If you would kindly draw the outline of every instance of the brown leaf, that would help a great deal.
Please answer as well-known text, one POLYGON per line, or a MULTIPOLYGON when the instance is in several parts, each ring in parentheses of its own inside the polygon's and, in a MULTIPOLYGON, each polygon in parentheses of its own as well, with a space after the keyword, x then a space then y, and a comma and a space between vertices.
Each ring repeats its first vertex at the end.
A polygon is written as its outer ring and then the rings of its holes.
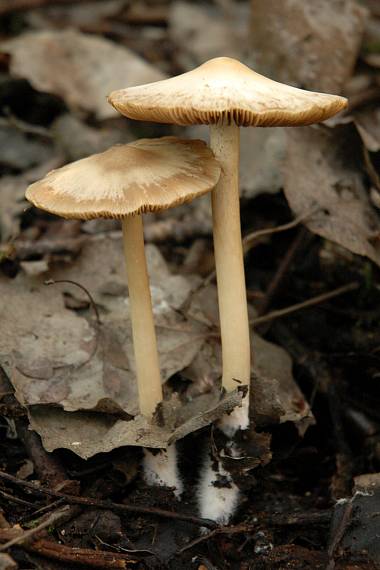
POLYGON ((302 0, 251 0, 252 10, 252 33, 253 57, 260 71, 282 82, 293 84, 309 89, 333 93, 340 92, 345 82, 351 75, 360 47, 368 12, 354 0, 315 0, 309 3, 302 0))
POLYGON ((104 38, 84 34, 77 31, 68 29, 61 31, 52 30, 27 33, 2 43, 0 47, 1 51, 11 55, 10 71, 12 76, 27 78, 37 90, 54 94, 64 99, 68 106, 76 110, 80 109, 94 114, 100 119, 115 117, 115 111, 107 102, 106 97, 113 90, 163 79, 164 75, 131 51, 104 38))
POLYGON ((29 412, 32 428, 40 434, 45 448, 49 451, 59 448, 66 448, 71 450, 82 458, 86 459, 100 452, 107 452, 119 447, 127 445, 157 448, 163 448, 193 432, 208 425, 240 404, 244 391, 237 389, 220 400, 218 392, 214 392, 214 403, 210 408, 210 400, 205 401, 202 409, 194 415, 193 411, 188 412, 186 408, 193 403, 175 406, 172 402, 164 402, 163 406, 171 409, 171 421, 165 426, 150 423, 142 416, 137 416, 129 421, 117 419, 111 415, 81 412, 68 413, 56 408, 32 407, 29 412))
POLYGON ((373 152, 378 152, 380 149, 380 111, 377 107, 373 109, 368 109, 355 113, 354 122, 362 139, 364 144, 368 151, 373 152))
MULTIPOLYGON (((121 241, 120 236, 116 238, 90 239, 85 246, 82 254, 70 268, 53 271, 51 277, 71 279, 85 286, 103 309, 102 324, 97 331, 93 323, 64 308, 62 293, 77 291, 73 285, 64 284, 46 288, 41 279, 20 275, 12 282, 6 279, 0 280, 0 296, 8 300, 0 310, 0 319, 8 325, 0 329, 1 362, 6 368, 16 391, 17 398, 24 405, 58 405, 69 411, 94 409, 111 412, 123 411, 135 415, 138 410, 134 355, 121 241), (121 286, 112 289, 109 295, 110 282, 121 286)), ((175 309, 180 307, 191 291, 191 279, 171 274, 157 247, 147 246, 147 255, 152 287, 153 306, 158 334, 158 347, 163 382, 190 364, 205 341, 206 327, 200 323, 187 321, 175 309)))
POLYGON ((27 182, 23 176, 6 176, 1 178, 0 185, 1 206, 0 211, 0 241, 5 242, 11 238, 18 236, 20 225, 20 217, 27 204, 24 195, 27 182))
POLYGON ((356 144, 350 127, 340 127, 333 130, 307 127, 293 130, 289 135, 288 158, 286 170, 285 195, 296 217, 308 215, 305 224, 312 232, 337 243, 352 252, 367 257, 380 266, 380 243, 377 237, 380 230, 379 220, 369 202, 364 185, 363 176, 357 165, 353 154, 356 144))

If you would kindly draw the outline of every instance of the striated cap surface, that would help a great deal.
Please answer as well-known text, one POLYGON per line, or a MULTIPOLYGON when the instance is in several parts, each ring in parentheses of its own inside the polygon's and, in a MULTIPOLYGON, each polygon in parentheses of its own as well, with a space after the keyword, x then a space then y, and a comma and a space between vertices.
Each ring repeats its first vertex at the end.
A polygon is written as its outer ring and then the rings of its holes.
POLYGON ((115 91, 107 99, 122 114, 132 119, 181 125, 200 124, 228 124, 235 123, 240 126, 303 126, 323 121, 347 107, 347 100, 342 97, 327 94, 310 92, 273 81, 255 72, 238 61, 227 57, 219 57, 211 60, 191 71, 169 79, 148 84, 115 91))
POLYGON ((157 139, 142 139, 126 145, 117 145, 102 153, 93 155, 52 171, 41 180, 29 186, 26 192, 26 198, 39 208, 66 218, 91 219, 100 217, 111 218, 120 218, 138 213, 160 211, 187 202, 211 190, 219 180, 220 168, 211 151, 202 140, 184 140, 173 137, 165 137, 157 139))

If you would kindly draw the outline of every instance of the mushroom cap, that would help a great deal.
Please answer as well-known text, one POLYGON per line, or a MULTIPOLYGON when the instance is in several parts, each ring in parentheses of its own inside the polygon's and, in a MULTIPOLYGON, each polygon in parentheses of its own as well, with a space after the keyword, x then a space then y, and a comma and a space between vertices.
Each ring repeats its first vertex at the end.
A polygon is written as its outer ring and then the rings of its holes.
POLYGON ((26 192, 26 198, 36 206, 51 213, 67 218, 81 219, 106 218, 122 218, 129 215, 147 212, 160 211, 187 202, 211 190, 216 184, 220 175, 220 168, 211 151, 202 140, 184 140, 173 137, 163 137, 158 139, 142 139, 126 145, 116 145, 104 152, 82 159, 50 172, 41 180, 30 185, 26 192))
POLYGON ((220 57, 211 60, 191 71, 172 78, 148 84, 115 91, 110 94, 108 100, 121 114, 133 119, 182 125, 199 124, 236 124, 240 126, 303 126, 323 121, 347 107, 347 99, 338 96, 307 91, 276 82, 257 73, 235 59, 220 57))

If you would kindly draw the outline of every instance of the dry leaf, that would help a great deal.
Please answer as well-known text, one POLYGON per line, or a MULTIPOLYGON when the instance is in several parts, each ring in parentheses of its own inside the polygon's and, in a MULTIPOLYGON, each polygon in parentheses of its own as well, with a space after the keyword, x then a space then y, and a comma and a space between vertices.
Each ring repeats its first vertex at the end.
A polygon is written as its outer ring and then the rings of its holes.
POLYGON ((18 129, 9 125, 0 125, 0 146, 1 150, 0 165, 19 170, 23 170, 31 167, 41 162, 45 162, 51 158, 52 151, 49 145, 35 138, 27 137, 25 133, 18 129))
MULTIPOLYGON (((1 321, 10 324, 0 330, 0 361, 6 368, 16 391, 16 396, 23 405, 58 405, 69 411, 93 409, 112 412, 123 411, 133 415, 138 409, 133 346, 121 238, 110 237, 90 239, 81 254, 70 268, 53 271, 50 277, 74 280, 87 288, 103 310, 102 323, 99 329, 74 313, 64 308, 62 293, 68 291, 75 296, 76 288, 67 284, 46 288, 41 279, 28 280, 27 276, 21 274, 12 282, 6 279, 0 280, 0 295, 8 301, 0 310, 1 321)), ((161 371, 163 382, 190 364, 205 341, 206 326, 188 321, 177 311, 192 290, 191 279, 171 274, 157 247, 147 246, 147 257, 152 286, 153 307, 157 326, 161 371)))
MULTIPOLYGON (((220 400, 216 391, 213 406, 208 399, 202 411, 198 410, 195 415, 186 413, 186 405, 182 405, 175 410, 179 413, 172 425, 162 426, 148 422, 143 416, 137 416, 132 420, 128 421, 104 414, 79 412, 71 413, 53 408, 32 407, 29 411, 32 428, 40 434, 45 448, 49 451, 59 448, 65 448, 69 449, 81 457, 86 459, 100 452, 107 452, 118 447, 129 445, 156 448, 163 448, 193 432, 208 425, 240 404, 244 391, 237 389, 220 400), (191 418, 183 421, 187 415, 191 418)), ((163 402, 171 409, 175 408, 171 402, 163 402)))
POLYGON ((184 69, 189 70, 210 59, 221 55, 232 57, 241 60, 246 48, 246 40, 248 31, 249 7, 247 3, 235 4, 232 10, 226 9, 224 14, 220 7, 200 3, 196 4, 181 0, 172 3, 169 20, 169 33, 177 48, 176 55, 184 69))
POLYGON ((378 152, 380 149, 380 110, 376 107, 355 113, 354 118, 354 122, 362 139, 364 144, 368 151, 373 152, 378 152))
POLYGON ((354 149, 356 144, 350 127, 342 127, 332 130, 321 128, 306 128, 294 129, 289 134, 288 159, 286 167, 285 195, 296 217, 310 215, 305 221, 306 226, 314 233, 335 242, 356 254, 366 256, 380 266, 380 245, 379 238, 380 225, 377 215, 370 204, 364 185, 363 176, 355 161, 354 149))
POLYGON ((360 47, 368 11, 353 0, 314 0, 310 3, 303 0, 251 0, 252 12, 252 33, 253 59, 261 72, 282 82, 296 85, 309 89, 333 93, 340 92, 346 81, 351 75, 360 47))
POLYGON ((26 181, 24 176, 3 176, 0 181, 0 196, 1 200, 0 215, 0 242, 5 242, 18 235, 20 226, 20 217, 26 206, 25 195, 26 181))
POLYGON ((104 38, 87 35, 71 29, 62 31, 51 30, 24 34, 1 44, 0 51, 11 54, 10 71, 13 76, 28 79, 36 90, 60 96, 69 107, 85 111, 96 115, 99 120, 115 117, 115 111, 106 100, 107 95, 114 90, 163 79, 165 75, 131 51, 104 38))

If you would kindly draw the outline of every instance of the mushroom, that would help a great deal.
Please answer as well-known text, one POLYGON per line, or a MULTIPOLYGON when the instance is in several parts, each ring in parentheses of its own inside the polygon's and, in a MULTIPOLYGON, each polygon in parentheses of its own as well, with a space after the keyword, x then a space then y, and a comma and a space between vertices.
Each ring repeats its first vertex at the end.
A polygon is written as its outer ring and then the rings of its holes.
MULTIPOLYGON (((122 114, 132 119, 182 125, 210 124, 210 146, 223 170, 219 180, 212 193, 214 245, 221 331, 223 367, 222 384, 227 391, 233 390, 238 382, 249 386, 251 364, 249 329, 240 224, 238 172, 239 168, 239 126, 300 126, 320 122, 334 115, 347 106, 347 100, 338 96, 306 91, 279 83, 260 75, 238 61, 227 57, 220 57, 211 60, 191 71, 169 79, 116 91, 110 94, 109 101, 122 114)), ((246 429, 249 424, 248 395, 243 401, 243 405, 221 421, 220 426, 227 435, 232 435, 239 429, 246 429)))
MULTIPOLYGON (((161 211, 187 202, 211 190, 217 182, 220 174, 220 168, 207 145, 203 141, 195 140, 191 141, 178 139, 174 137, 165 137, 158 139, 144 139, 125 145, 117 145, 102 153, 85 158, 48 173, 43 179, 29 186, 25 197, 37 207, 62 217, 87 220, 100 217, 121 219, 129 293, 140 413, 150 418, 162 398, 161 379, 144 245, 142 213, 161 211)), ((163 456, 176 465, 175 449, 166 455, 146 454, 148 479, 164 482, 165 472, 162 468, 163 456)))
MULTIPOLYGON (((304 126, 323 121, 336 114, 347 106, 346 99, 334 95, 310 92, 279 83, 260 75, 238 61, 227 57, 220 57, 211 60, 191 71, 169 79, 116 91, 109 96, 109 101, 119 112, 132 119, 182 125, 210 124, 210 145, 222 169, 222 174, 212 193, 214 248, 218 292, 223 364, 222 385, 228 392, 236 387, 237 382, 249 386, 251 365, 249 329, 240 223, 238 170, 239 166, 239 127, 244 126, 304 126)), ((221 463, 209 455, 203 465, 198 490, 201 515, 227 524, 239 502, 239 489, 221 463)), ((239 430, 249 428, 249 393, 240 406, 219 421, 219 427, 230 438, 239 430)), ((236 447, 230 445, 228 451, 232 456, 238 454, 236 447)))

